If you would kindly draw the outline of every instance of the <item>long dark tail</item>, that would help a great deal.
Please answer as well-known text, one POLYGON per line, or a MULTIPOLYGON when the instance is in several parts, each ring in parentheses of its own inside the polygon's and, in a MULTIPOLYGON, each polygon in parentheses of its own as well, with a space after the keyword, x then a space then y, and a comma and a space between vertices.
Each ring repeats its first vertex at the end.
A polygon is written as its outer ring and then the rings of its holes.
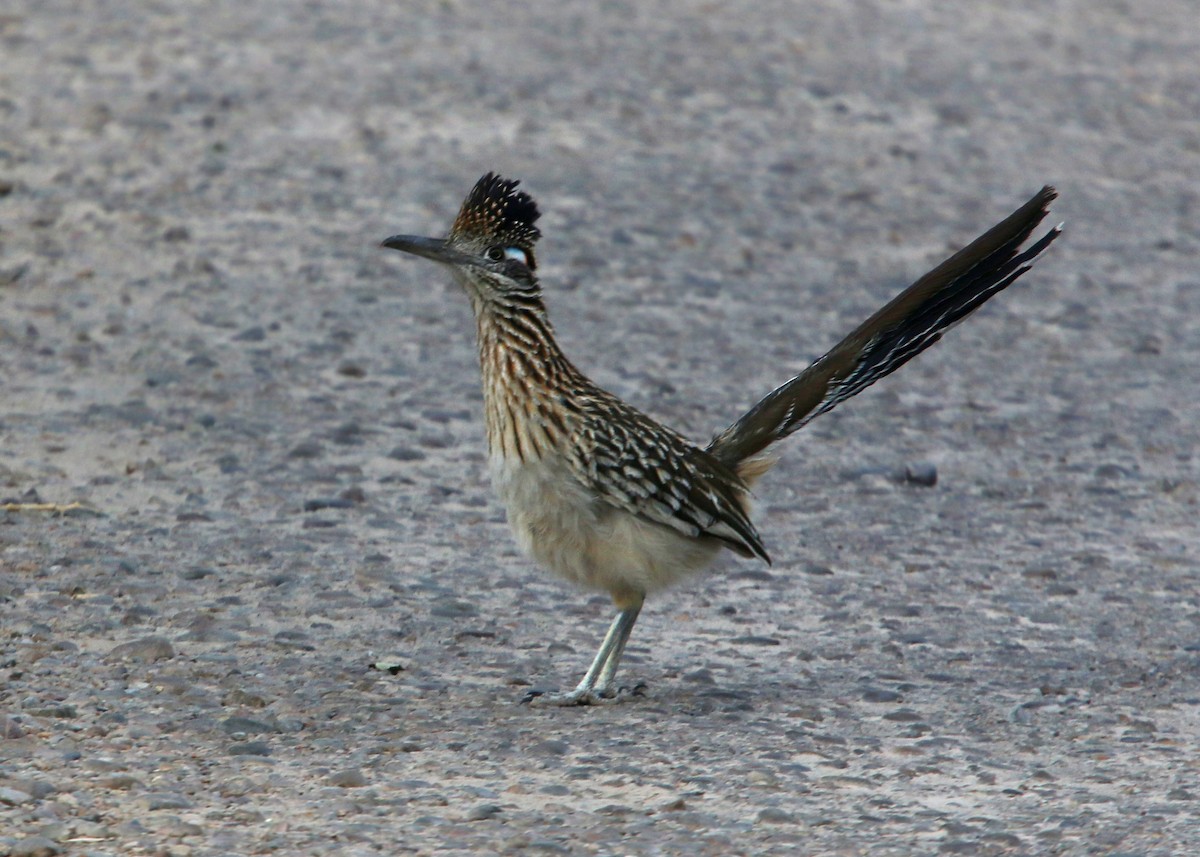
POLYGON ((1048 206, 1057 196, 1056 190, 1048 185, 1013 214, 914 283, 797 376, 775 389, 711 442, 707 450, 729 467, 737 468, 771 444, 787 436, 890 373, 939 340, 943 333, 1027 272, 1034 261, 1061 233, 1061 225, 1054 228, 1021 253, 1019 249, 1048 213, 1048 206))

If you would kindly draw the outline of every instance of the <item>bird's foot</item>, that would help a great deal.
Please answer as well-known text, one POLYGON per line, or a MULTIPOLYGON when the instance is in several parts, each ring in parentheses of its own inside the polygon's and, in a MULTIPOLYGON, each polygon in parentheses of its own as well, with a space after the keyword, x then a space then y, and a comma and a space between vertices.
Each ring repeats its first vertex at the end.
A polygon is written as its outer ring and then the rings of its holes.
POLYGON ((521 703, 539 707, 550 706, 568 707, 573 706, 612 705, 625 698, 645 696, 647 686, 643 683, 639 683, 632 688, 620 687, 614 689, 580 686, 569 692, 561 693, 535 689, 527 692, 521 699, 521 703))
POLYGON ((554 692, 539 690, 532 690, 526 693, 521 699, 521 703, 539 707, 558 706, 562 707, 577 706, 603 705, 612 704, 618 701, 620 695, 613 693, 603 694, 594 689, 585 689, 577 688, 570 692, 554 692))

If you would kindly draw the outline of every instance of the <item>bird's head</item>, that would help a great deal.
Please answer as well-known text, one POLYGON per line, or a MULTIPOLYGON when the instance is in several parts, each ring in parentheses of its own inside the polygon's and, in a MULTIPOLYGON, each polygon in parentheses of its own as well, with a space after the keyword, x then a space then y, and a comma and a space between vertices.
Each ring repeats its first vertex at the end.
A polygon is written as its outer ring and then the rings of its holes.
POLYGON ((520 301, 540 298, 540 289, 537 281, 534 246, 541 234, 535 224, 539 216, 537 205, 527 193, 515 191, 519 183, 489 172, 479 180, 466 198, 446 238, 432 238, 404 235, 392 236, 383 241, 382 246, 424 257, 449 267, 458 281, 476 301, 520 301))

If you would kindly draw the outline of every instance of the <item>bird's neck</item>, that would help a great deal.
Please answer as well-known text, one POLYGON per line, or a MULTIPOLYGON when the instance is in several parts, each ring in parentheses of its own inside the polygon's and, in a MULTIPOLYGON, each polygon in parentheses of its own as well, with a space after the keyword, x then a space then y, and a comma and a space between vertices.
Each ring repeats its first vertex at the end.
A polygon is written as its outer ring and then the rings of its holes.
POLYGON ((538 301, 518 305, 481 303, 475 307, 489 449, 491 455, 509 461, 528 462, 541 459, 564 446, 565 436, 570 432, 570 413, 564 410, 562 393, 575 387, 582 377, 560 349, 543 305, 538 301))

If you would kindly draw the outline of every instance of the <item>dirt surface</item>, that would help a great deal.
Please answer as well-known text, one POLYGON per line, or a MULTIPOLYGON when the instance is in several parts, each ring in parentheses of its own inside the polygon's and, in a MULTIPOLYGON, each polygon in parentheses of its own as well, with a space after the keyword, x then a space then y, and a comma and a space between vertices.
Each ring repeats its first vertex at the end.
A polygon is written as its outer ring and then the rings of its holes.
POLYGON ((1200 851, 1200 604, 1197 588, 1200 409, 1200 92, 1195 79, 1200 37, 1190 1, 955 5, 935 2, 594 3, 75 3, 10 0, 0 13, 0 494, 7 502, 81 507, 0 512, 0 855, 490 854, 1194 854, 1200 851), (1068 231, 1028 277, 903 371, 794 438, 761 490, 758 520, 774 566, 726 558, 712 574, 648 603, 622 672, 647 695, 604 708, 547 711, 517 704, 526 689, 574 684, 611 617, 607 602, 542 575, 517 553, 487 483, 470 309, 441 272, 377 247, 394 231, 441 233, 474 180, 489 168, 523 179, 545 210, 541 263, 550 309, 568 353, 603 385, 701 441, 836 340, 914 277, 1052 181, 1068 231), (906 468, 938 478, 932 487, 903 479, 906 468))

